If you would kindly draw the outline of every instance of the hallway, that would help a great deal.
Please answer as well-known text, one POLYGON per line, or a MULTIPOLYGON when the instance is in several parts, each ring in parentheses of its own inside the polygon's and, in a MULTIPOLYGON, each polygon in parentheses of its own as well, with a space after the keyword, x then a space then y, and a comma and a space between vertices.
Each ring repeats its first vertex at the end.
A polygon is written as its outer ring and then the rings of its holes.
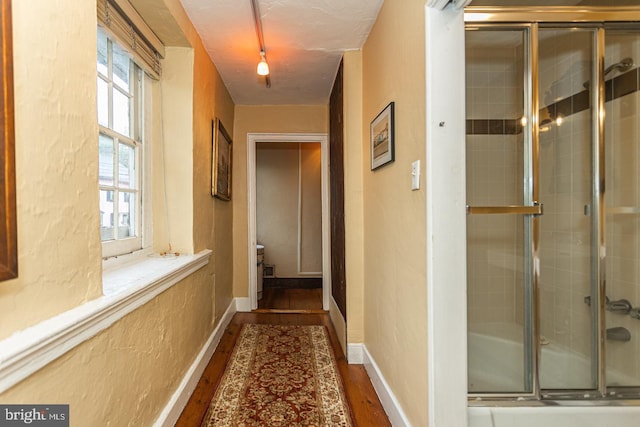
POLYGON ((341 349, 333 327, 328 314, 245 313, 236 313, 233 318, 190 399, 176 424, 179 427, 192 427, 200 425, 226 365, 242 325, 247 323, 262 324, 309 325, 323 325, 327 327, 340 373, 343 379, 345 390, 356 426, 390 426, 388 419, 373 388, 363 365, 348 365, 341 349))
MULTIPOLYGON (((377 425, 385 417, 371 383, 375 384, 388 417, 395 426, 429 426, 430 405, 428 351, 430 310, 426 279, 432 277, 426 261, 444 251, 427 252, 427 182, 424 173, 418 190, 412 189, 408 176, 412 163, 420 160, 429 173, 427 146, 426 91, 425 0, 379 0, 348 2, 298 1, 292 6, 273 1, 299 27, 322 39, 291 65, 323 60, 313 75, 303 74, 305 85, 297 86, 285 77, 286 46, 277 45, 272 18, 277 14, 264 2, 272 88, 255 74, 259 51, 216 39, 214 47, 230 47, 243 71, 230 74, 258 96, 245 99, 232 90, 219 57, 215 61, 194 21, 205 14, 189 14, 188 0, 125 0, 75 1, 0 0, 3 19, 5 57, 6 119, 10 122, 7 153, 0 163, 14 179, 6 181, 6 196, 16 195, 14 239, 4 245, 19 260, 18 276, 0 283, 0 396, 4 404, 31 405, 68 404, 70 425, 174 426, 207 366, 200 388, 180 423, 196 426, 223 370, 240 324, 248 322, 334 322, 333 340, 349 350, 350 366, 340 350, 335 350, 358 424, 377 425), (291 270, 276 262, 278 275, 323 276, 322 313, 315 302, 294 315, 250 313, 257 306, 254 273, 257 241, 252 206, 256 200, 253 169, 256 142, 283 141, 282 134, 301 142, 321 142, 321 165, 343 164, 343 176, 328 172, 318 191, 330 190, 330 184, 343 181, 343 187, 325 199, 325 209, 344 201, 343 215, 322 214, 322 230, 344 225, 344 254, 334 257, 331 233, 322 233, 322 274, 304 253, 320 230, 292 234, 294 246, 305 248, 291 270), (392 130, 398 149, 393 161, 372 171, 369 124, 392 101, 397 107, 392 130), (318 12, 358 36, 348 48, 334 43, 336 32, 314 27, 318 12), (343 135, 342 160, 330 156, 330 136, 343 135), (355 13, 342 13, 352 3, 360 9, 355 13), (322 85, 321 91, 309 90, 306 83, 322 85), (335 280, 331 266, 344 276, 335 280)), ((243 7, 237 17, 219 9, 214 18, 229 24, 237 18, 242 25, 232 25, 255 48, 255 30, 249 1, 206 1, 207 6, 243 7)), ((302 203, 297 211, 304 222, 318 208, 302 203)), ((274 198, 290 191, 289 187, 273 185, 274 198)), ((448 215, 450 207, 438 204, 437 215, 448 215)), ((266 253, 277 254, 276 245, 265 242, 266 253)), ((307 176, 298 172, 292 179, 305 182, 307 176)), ((456 126, 448 120, 445 132, 456 126)), ((211 19, 205 25, 218 29, 211 19)))

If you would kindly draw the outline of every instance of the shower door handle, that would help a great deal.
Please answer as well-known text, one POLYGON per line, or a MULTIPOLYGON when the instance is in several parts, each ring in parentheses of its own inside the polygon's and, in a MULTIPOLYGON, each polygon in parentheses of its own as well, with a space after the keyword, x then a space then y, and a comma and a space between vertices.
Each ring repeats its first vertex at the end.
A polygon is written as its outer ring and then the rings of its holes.
POLYGON ((478 214, 520 214, 543 215, 543 205, 535 202, 533 206, 517 205, 495 206, 466 206, 467 215, 478 214))

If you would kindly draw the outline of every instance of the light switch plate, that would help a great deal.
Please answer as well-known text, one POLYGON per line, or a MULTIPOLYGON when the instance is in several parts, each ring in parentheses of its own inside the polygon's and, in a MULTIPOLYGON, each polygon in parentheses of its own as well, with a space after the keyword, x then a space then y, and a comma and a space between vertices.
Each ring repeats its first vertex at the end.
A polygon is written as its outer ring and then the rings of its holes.
POLYGON ((411 189, 414 190, 418 190, 420 187, 420 160, 417 160, 411 163, 411 189))

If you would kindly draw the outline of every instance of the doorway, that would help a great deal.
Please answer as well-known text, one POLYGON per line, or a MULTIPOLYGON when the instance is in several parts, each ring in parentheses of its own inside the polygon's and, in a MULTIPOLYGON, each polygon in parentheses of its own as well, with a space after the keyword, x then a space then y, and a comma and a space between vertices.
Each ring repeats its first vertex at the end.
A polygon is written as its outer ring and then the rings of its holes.
POLYGON ((321 147, 319 142, 287 142, 277 143, 257 142, 256 147, 256 226, 258 255, 258 309, 277 310, 322 310, 322 246, 321 175, 321 147))
MULTIPOLYGON (((321 248, 322 263, 319 271, 312 271, 316 277, 320 271, 322 280, 322 310, 328 310, 331 289, 330 272, 329 222, 328 169, 328 139, 326 134, 266 134, 248 133, 247 161, 248 183, 248 203, 249 231, 248 235, 249 283, 249 295, 251 310, 258 309, 258 264, 257 245, 264 242, 258 242, 257 207, 257 150, 258 145, 271 144, 282 146, 288 144, 319 144, 320 150, 320 164, 321 228, 320 237, 322 241, 321 248)), ((306 272, 305 261, 298 257, 297 261, 297 271, 306 272)), ((265 255, 269 250, 266 243, 264 249, 265 255)), ((278 266, 275 266, 277 272, 278 266)))

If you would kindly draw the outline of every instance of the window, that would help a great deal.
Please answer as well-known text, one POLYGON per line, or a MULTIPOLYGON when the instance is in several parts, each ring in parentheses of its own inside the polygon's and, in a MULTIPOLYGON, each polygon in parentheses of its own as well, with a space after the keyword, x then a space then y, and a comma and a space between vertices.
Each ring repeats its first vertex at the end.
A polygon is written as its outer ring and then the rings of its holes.
POLYGON ((103 256, 107 257, 131 252, 142 247, 142 205, 141 169, 143 150, 143 72, 127 53, 102 30, 98 28, 97 92, 99 133, 98 137, 99 151, 99 189, 101 220, 101 239, 103 243, 103 256))

